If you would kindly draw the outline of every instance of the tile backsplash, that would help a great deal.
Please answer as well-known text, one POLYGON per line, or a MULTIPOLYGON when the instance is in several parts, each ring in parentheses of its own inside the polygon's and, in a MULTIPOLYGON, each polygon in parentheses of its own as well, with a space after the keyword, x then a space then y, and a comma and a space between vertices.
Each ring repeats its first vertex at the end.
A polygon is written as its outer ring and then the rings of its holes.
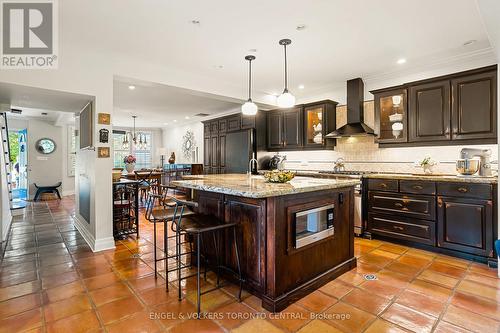
MULTIPOLYGON (((380 148, 372 136, 338 138, 335 150, 307 151, 293 151, 280 153, 287 156, 285 167, 292 170, 332 170, 336 159, 342 157, 345 161, 346 170, 374 171, 383 172, 414 173, 422 172, 421 168, 414 167, 414 163, 428 156, 439 163, 434 168, 434 173, 455 174, 455 162, 459 157, 460 150, 467 146, 436 146, 389 148, 380 148)), ((367 101, 365 105, 365 124, 374 127, 374 114, 373 101, 367 101)), ((471 146, 476 148, 491 149, 492 153, 491 160, 496 162, 492 165, 493 170, 498 170, 498 145, 490 145, 471 146)), ((337 111, 337 127, 343 126, 346 120, 346 106, 338 106, 337 111)))

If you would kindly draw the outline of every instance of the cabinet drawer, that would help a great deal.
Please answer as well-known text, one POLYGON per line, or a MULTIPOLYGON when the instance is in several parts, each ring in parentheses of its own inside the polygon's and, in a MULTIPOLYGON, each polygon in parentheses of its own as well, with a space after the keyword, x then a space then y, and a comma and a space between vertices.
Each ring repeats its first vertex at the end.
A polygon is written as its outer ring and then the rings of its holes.
POLYGON ((430 245, 436 245, 436 227, 434 222, 395 216, 369 213, 368 218, 369 231, 372 233, 401 239, 408 240, 430 245))
POLYGON ((387 179, 369 179, 368 184, 368 188, 369 190, 378 191, 390 191, 397 192, 398 190, 398 182, 397 180, 387 179))
POLYGON ((461 197, 473 198, 490 199, 492 198, 492 186, 488 184, 459 183, 453 183, 437 183, 437 189, 438 195, 446 196, 461 197))
POLYGON ((436 193, 436 186, 434 182, 422 181, 404 180, 400 180, 399 184, 400 188, 400 192, 405 193, 416 194, 420 194, 435 195, 436 193))
POLYGON ((392 214, 396 213, 402 216, 431 220, 435 220, 436 216, 436 198, 432 196, 426 196, 422 195, 416 196, 406 195, 400 194, 402 195, 380 192, 369 192, 369 211, 374 212, 392 214))

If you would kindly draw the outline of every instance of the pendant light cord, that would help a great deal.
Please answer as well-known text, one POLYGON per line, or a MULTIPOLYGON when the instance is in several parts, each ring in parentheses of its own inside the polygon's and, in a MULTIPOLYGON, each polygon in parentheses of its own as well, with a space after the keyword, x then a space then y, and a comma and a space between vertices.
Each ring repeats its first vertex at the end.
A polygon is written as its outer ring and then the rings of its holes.
POLYGON ((251 66, 252 60, 249 60, 249 89, 248 87, 249 91, 249 100, 251 100, 251 82, 252 82, 251 80, 252 68, 251 66))
POLYGON ((285 70, 285 77, 284 75, 285 81, 285 91, 289 90, 287 88, 287 46, 285 43, 284 48, 284 58, 285 62, 284 66, 285 70))

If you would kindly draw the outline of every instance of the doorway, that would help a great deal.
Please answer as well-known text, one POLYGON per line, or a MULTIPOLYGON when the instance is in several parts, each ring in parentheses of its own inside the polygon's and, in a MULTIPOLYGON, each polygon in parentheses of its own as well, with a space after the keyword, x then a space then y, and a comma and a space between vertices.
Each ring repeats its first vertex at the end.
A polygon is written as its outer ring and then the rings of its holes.
POLYGON ((23 129, 19 130, 11 130, 9 134, 10 155, 11 171, 12 196, 13 204, 23 202, 28 199, 28 163, 27 140, 27 129, 23 129))

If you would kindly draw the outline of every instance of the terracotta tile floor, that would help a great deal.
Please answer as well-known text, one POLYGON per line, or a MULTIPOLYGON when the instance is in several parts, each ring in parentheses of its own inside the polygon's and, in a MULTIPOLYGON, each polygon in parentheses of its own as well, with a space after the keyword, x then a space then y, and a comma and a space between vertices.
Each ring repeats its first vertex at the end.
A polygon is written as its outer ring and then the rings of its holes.
MULTIPOLYGON (((0 272, 0 332, 161 332, 306 332, 500 332, 500 282, 496 271, 484 265, 376 240, 355 239, 355 252, 359 260, 356 268, 295 303, 276 316, 262 309, 260 299, 245 292, 240 304, 233 298, 237 288, 231 285, 202 297, 203 310, 207 312, 208 319, 188 320, 195 310, 195 285, 191 279, 180 285, 186 297, 179 303, 176 297, 176 282, 171 283, 170 292, 166 292, 163 278, 154 279, 153 270, 152 226, 147 221, 141 221, 141 238, 116 241, 116 250, 93 253, 73 225, 74 203, 72 198, 33 204, 27 210, 25 216, 15 218, 0 272), (376 274, 377 280, 366 281, 363 274, 376 274)), ((202 288, 211 288, 215 279, 212 272, 202 288)))

